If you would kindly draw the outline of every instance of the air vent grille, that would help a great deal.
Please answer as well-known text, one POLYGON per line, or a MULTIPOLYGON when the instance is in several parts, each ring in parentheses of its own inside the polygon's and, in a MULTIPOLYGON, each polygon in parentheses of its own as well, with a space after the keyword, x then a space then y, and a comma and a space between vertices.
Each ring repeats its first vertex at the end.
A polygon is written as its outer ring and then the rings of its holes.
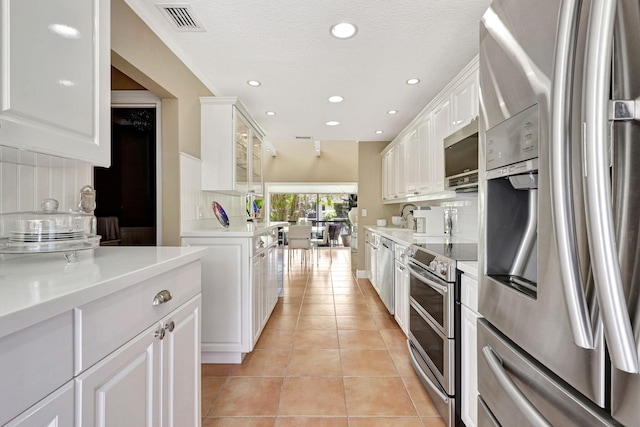
POLYGON ((295 139, 298 140, 311 140, 313 139, 312 136, 295 136, 295 139))
POLYGON ((177 31, 205 31, 203 26, 195 17, 189 4, 158 4, 157 6, 162 11, 172 24, 177 31))

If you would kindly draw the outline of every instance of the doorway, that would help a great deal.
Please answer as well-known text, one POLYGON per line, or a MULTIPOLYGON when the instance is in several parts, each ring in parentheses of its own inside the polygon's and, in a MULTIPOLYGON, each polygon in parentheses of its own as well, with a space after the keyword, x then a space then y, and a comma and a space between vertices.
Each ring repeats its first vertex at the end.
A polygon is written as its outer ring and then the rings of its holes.
POLYGON ((128 93, 118 96, 115 92, 112 96, 111 121, 112 140, 111 149, 111 168, 94 167, 94 185, 97 196, 97 204, 95 214, 98 219, 98 232, 102 237, 101 245, 150 246, 161 245, 160 224, 160 165, 158 101, 150 103, 148 93, 142 94, 138 91, 127 91, 137 93, 128 93))

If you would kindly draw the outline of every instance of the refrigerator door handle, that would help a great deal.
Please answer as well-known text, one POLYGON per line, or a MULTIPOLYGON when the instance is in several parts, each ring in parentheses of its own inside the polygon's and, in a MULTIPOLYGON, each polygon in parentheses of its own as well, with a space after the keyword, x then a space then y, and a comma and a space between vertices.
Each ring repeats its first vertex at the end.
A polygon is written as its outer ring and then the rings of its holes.
POLYGON ((556 64, 552 89, 550 166, 552 219, 554 226, 556 245, 566 307, 575 344, 582 348, 594 349, 594 338, 588 308, 584 294, 577 245, 571 177, 571 156, 570 151, 572 138, 571 119, 571 81, 573 74, 579 11, 579 5, 577 0, 562 1, 555 57, 556 64))
POLYGON ((612 364, 617 369, 631 373, 638 373, 638 356, 624 293, 615 239, 611 201, 611 185, 609 173, 608 130, 608 99, 611 65, 614 19, 617 0, 593 0, 590 10, 585 60, 586 64, 583 105, 584 116, 583 131, 583 148, 585 183, 585 206, 589 247, 596 291, 612 364))
POLYGON ((553 427, 527 398, 513 381, 505 370, 501 360, 494 350, 489 345, 485 345, 482 350, 483 355, 492 373, 500 385, 515 405, 533 426, 538 427, 553 427))

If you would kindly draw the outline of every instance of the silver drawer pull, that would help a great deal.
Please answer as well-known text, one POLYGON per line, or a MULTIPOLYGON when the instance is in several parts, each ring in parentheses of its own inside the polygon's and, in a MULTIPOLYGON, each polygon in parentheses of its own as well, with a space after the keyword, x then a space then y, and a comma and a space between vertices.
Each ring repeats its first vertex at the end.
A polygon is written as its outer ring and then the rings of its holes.
POLYGON ((172 294, 167 290, 163 290, 158 293, 154 298, 152 303, 154 306, 162 304, 167 302, 171 300, 172 298, 172 294))
POLYGON ((170 331, 168 332, 173 332, 175 328, 175 324, 174 321, 171 321, 166 324, 165 325, 164 329, 170 331))

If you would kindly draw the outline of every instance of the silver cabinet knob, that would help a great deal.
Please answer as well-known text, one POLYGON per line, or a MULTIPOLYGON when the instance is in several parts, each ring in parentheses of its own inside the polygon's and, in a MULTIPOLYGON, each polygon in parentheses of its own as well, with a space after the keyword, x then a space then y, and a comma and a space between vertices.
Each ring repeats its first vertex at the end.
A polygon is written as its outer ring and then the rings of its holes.
POLYGON ((152 303, 154 306, 162 304, 167 302, 171 300, 172 298, 172 294, 167 290, 163 290, 158 293, 154 298, 152 303))
POLYGON ((170 331, 168 332, 173 332, 175 328, 175 324, 174 321, 171 321, 166 324, 165 325, 164 329, 170 331))
POLYGON ((165 330, 163 327, 155 332, 154 337, 156 337, 160 339, 161 341, 165 336, 165 330))

